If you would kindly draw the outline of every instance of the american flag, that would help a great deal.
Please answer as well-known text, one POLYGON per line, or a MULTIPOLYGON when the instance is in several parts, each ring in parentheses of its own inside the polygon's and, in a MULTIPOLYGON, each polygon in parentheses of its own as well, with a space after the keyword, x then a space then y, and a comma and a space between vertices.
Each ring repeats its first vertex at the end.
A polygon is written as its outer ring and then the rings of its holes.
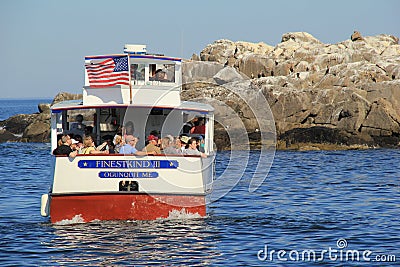
POLYGON ((88 63, 84 64, 88 75, 90 87, 95 88, 100 88, 109 87, 117 85, 129 85, 130 81, 129 68, 128 60, 128 56, 123 56, 119 57, 114 57, 105 59, 97 60, 92 60, 88 63))

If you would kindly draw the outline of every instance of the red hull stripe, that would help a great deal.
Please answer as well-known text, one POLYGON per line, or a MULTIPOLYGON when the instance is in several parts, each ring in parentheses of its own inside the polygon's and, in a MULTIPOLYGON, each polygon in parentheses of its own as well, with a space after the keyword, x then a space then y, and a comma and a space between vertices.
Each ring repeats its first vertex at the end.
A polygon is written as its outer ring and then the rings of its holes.
POLYGON ((179 195, 157 195, 135 194, 93 194, 91 195, 52 195, 50 205, 50 214, 51 222, 54 223, 64 220, 71 220, 77 216, 83 219, 84 222, 89 222, 95 220, 154 220, 160 218, 168 218, 171 211, 180 211, 184 209, 186 213, 197 214, 202 217, 206 216, 205 196, 179 195))

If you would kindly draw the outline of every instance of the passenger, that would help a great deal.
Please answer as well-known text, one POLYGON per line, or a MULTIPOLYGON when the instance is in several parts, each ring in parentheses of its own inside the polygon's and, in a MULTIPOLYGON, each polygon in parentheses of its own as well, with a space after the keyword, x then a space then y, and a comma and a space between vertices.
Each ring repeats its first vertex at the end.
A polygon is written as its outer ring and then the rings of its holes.
POLYGON ((179 137, 175 137, 174 140, 174 147, 180 151, 182 152, 181 147, 182 147, 182 143, 179 137))
POLYGON ((83 141, 81 142, 78 141, 77 145, 76 143, 76 149, 78 152, 78 154, 82 154, 80 153, 83 148, 84 148, 83 141))
POLYGON ((56 155, 66 155, 73 158, 76 157, 77 153, 77 151, 73 151, 73 150, 71 147, 72 142, 70 136, 68 135, 63 135, 60 140, 61 140, 62 144, 55 149, 53 150, 53 154, 56 155))
POLYGON ((122 133, 123 141, 124 139, 126 143, 127 143, 125 139, 127 135, 133 135, 134 133, 134 125, 132 121, 127 121, 129 122, 126 122, 124 127, 122 129, 122 133))
POLYGON ((174 138, 171 136, 167 136, 163 138, 162 139, 161 145, 163 149, 163 153, 166 154, 175 155, 182 154, 182 151, 174 146, 174 138))
POLYGON ((131 74, 132 80, 144 80, 144 77, 141 72, 138 71, 138 64, 131 64, 131 74))
POLYGON ((77 121, 73 123, 72 123, 70 127, 70 132, 74 133, 75 134, 80 135, 82 136, 85 132, 86 125, 84 124, 83 123, 83 119, 84 119, 82 114, 78 114, 75 119, 77 121))
POLYGON ((104 143, 96 149, 95 144, 91 136, 87 136, 86 138, 85 136, 83 143, 84 147, 81 149, 80 154, 109 154, 109 152, 108 150, 102 151, 101 150, 103 147, 107 145, 107 142, 104 143))
POLYGON ((156 73, 156 80, 158 81, 165 82, 169 82, 167 75, 168 74, 164 71, 159 71, 161 72, 156 73))
POLYGON ((196 126, 195 125, 196 121, 197 123, 198 117, 194 117, 194 118, 187 122, 183 125, 182 133, 185 134, 190 134, 191 129, 196 126))
POLYGON ((169 82, 166 72, 161 69, 159 69, 155 72, 154 76, 150 77, 149 79, 150 81, 154 81, 169 82))
POLYGON ((205 133, 205 123, 204 118, 198 118, 197 124, 196 126, 192 128, 190 132, 193 134, 200 134, 204 135, 205 133))
POLYGON ((102 151, 107 150, 109 151, 109 154, 113 154, 117 153, 115 151, 115 146, 112 140, 113 139, 112 135, 107 135, 103 137, 104 143, 102 144, 106 144, 103 149, 101 149, 102 151))
POLYGON ((127 143, 123 145, 120 149, 119 155, 120 154, 133 154, 137 156, 144 156, 150 154, 154 154, 154 152, 151 152, 147 153, 143 151, 138 151, 135 147, 138 141, 138 138, 133 136, 134 135, 127 135, 125 138, 125 142, 127 143))
POLYGON ((154 135, 149 135, 147 139, 148 141, 148 143, 144 149, 143 147, 143 151, 148 152, 154 152, 156 154, 161 154, 161 150, 160 149, 157 145, 158 145, 158 137, 154 135))
POLYGON ((180 149, 182 152, 183 153, 187 147, 188 145, 188 143, 190 139, 188 136, 182 135, 184 136, 181 136, 179 140, 180 142, 180 149))
POLYGON ((199 151, 204 153, 205 151, 205 141, 202 135, 201 135, 197 138, 199 138, 199 145, 198 149, 199 151))
POLYGON ((197 148, 197 140, 195 138, 191 138, 188 142, 188 148, 184 150, 184 155, 195 155, 200 156, 204 158, 206 158, 207 157, 205 153, 200 152, 197 148))
POLYGON ((85 137, 90 136, 93 132, 93 127, 91 126, 86 126, 84 131, 84 135, 85 137))
POLYGON ((71 139, 71 144, 70 146, 73 151, 79 151, 79 147, 78 146, 79 142, 76 140, 72 138, 71 139))
POLYGON ((78 143, 83 143, 83 140, 81 135, 75 135, 74 138, 77 142, 78 140, 78 143))
POLYGON ((61 146, 63 144, 62 139, 62 137, 65 135, 61 134, 58 134, 57 137, 57 147, 61 146))
POLYGON ((124 144, 124 143, 121 136, 120 135, 116 135, 114 139, 114 145, 115 145, 114 147, 115 153, 119 153, 120 149, 124 144))

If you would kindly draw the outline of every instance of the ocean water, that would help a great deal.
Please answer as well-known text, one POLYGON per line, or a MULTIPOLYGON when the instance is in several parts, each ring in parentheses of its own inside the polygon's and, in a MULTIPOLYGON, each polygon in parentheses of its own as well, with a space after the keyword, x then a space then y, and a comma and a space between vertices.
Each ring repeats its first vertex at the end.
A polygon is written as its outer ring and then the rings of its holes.
POLYGON ((22 100, 14 99, 0 99, 0 121, 4 120, 14 115, 21 114, 30 114, 38 112, 38 104, 43 103, 51 103, 53 99, 26 99, 22 100))
POLYGON ((51 182, 49 144, 33 143, 0 143, 1 160, 0 165, 0 266, 7 266, 235 266, 400 266, 400 172, 399 168, 400 150, 388 149, 357 151, 342 151, 298 152, 278 151, 266 179, 255 192, 249 193, 249 186, 260 154, 256 151, 218 152, 216 162, 216 176, 239 181, 223 198, 209 204, 207 218, 194 218, 178 214, 175 218, 152 221, 120 221, 81 223, 58 225, 50 224, 48 218, 40 217, 40 195, 48 192, 51 182), (241 163, 249 159, 243 175, 240 171, 241 163), (234 164, 229 173, 224 172, 230 159, 234 164))

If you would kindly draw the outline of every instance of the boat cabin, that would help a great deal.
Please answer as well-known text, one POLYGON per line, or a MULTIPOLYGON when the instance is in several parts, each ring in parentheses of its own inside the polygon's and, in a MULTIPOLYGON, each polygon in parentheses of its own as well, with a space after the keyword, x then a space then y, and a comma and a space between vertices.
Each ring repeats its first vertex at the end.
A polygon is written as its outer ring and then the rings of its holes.
POLYGON ((134 130, 133 135, 139 138, 138 149, 144 148, 146 137, 152 133, 156 132, 162 137, 167 135, 178 136, 183 134, 183 125, 194 118, 201 118, 205 123, 205 131, 202 135, 185 133, 189 136, 199 137, 204 140, 204 149, 207 154, 213 151, 213 108, 207 104, 193 102, 181 101, 180 97, 182 78, 182 62, 181 58, 166 57, 162 55, 150 55, 146 53, 146 47, 142 45, 125 45, 125 54, 119 54, 92 56, 85 56, 85 85, 83 89, 83 100, 65 101, 52 106, 52 149, 57 148, 57 134, 70 133, 81 135, 90 134, 96 136, 96 143, 99 144, 120 132, 122 127, 129 122, 133 123, 134 130), (79 132, 73 126, 79 114, 84 116, 83 124, 87 127, 79 132), (109 75, 110 67, 114 73, 109 75), (107 61, 112 62, 108 67, 107 61), (116 72, 117 67, 120 71, 116 72))

